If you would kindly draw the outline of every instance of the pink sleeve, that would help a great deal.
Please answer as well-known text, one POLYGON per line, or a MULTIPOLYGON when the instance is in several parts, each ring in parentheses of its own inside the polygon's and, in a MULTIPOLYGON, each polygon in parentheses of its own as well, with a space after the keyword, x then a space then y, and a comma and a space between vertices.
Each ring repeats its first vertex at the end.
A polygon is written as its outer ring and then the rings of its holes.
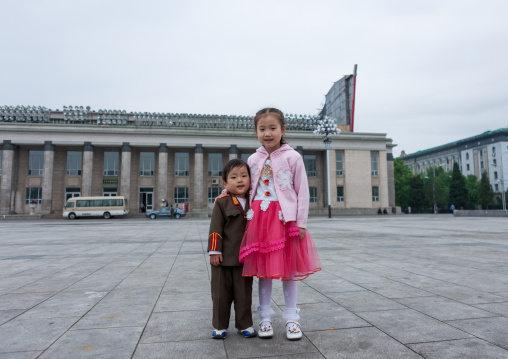
POLYGON ((309 208, 309 203, 310 197, 307 177, 305 168, 304 163, 302 158, 298 153, 298 157, 295 162, 293 166, 293 179, 294 187, 297 197, 297 225, 302 228, 306 228, 306 226, 309 208))

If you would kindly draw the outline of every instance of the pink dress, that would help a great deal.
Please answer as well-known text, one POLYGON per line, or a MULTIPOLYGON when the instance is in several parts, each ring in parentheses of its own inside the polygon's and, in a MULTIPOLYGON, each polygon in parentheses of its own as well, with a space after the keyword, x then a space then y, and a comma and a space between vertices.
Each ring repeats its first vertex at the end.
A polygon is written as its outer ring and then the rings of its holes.
POLYGON ((248 222, 241 246, 239 260, 244 263, 243 276, 256 276, 260 278, 266 278, 288 280, 303 280, 311 274, 321 270, 320 260, 312 238, 308 231, 304 239, 299 239, 301 233, 295 221, 285 223, 273 182, 273 175, 269 158, 265 164, 255 196, 247 215, 248 222))

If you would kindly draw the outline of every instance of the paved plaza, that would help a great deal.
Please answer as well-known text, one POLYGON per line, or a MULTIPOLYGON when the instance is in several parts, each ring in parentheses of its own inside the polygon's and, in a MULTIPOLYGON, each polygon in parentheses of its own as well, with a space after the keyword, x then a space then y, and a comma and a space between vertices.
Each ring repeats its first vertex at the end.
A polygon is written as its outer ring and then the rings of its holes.
MULTIPOLYGON (((218 358, 404 358, 508 358, 508 220, 504 218, 470 218, 447 215, 402 215, 365 217, 311 218, 308 225, 320 253, 323 270, 299 284, 298 300, 304 337, 298 342, 286 341, 281 314, 284 302, 280 281, 274 284, 273 298, 275 336, 272 340, 246 339, 235 333, 233 320, 226 340, 210 340, 211 326, 210 270, 206 250, 209 220, 187 218, 179 220, 111 219, 0 221, 0 358, 218 358)), ((255 281, 253 310, 258 302, 255 281)))

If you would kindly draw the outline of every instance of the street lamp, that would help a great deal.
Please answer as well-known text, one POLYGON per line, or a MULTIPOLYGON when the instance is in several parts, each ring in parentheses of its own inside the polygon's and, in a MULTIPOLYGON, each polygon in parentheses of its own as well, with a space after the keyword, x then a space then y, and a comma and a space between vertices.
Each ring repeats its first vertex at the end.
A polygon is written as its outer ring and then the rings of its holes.
POLYGON ((340 132, 337 126, 337 120, 329 116, 325 116, 318 121, 317 127, 314 131, 314 134, 322 135, 323 139, 326 149, 327 177, 327 182, 328 204, 328 218, 331 218, 331 202, 330 181, 329 158, 329 153, 331 142, 330 135, 339 134, 340 132))
MULTIPOLYGON (((436 205, 435 187, 435 166, 432 166, 433 170, 433 184, 432 182, 433 188, 433 200, 434 204, 433 206, 434 214, 437 214, 437 209, 436 211, 437 203, 436 205)), ((446 163, 442 163, 437 166, 441 167, 446 165, 446 163)), ((428 178, 427 176, 426 178, 428 178)))

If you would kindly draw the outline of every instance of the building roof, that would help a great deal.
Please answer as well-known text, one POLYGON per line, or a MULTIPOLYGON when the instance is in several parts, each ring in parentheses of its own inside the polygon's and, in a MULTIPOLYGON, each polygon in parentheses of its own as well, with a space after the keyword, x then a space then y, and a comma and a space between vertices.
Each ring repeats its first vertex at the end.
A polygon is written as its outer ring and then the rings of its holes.
MULTIPOLYGON (((132 126, 167 127, 231 129, 253 131, 253 116, 223 115, 172 113, 132 112, 128 113, 124 110, 93 110, 88 106, 63 106, 63 110, 53 110, 39 106, 0 106, 0 122, 33 123, 41 123, 101 125, 132 126)), ((295 131, 312 131, 317 127, 319 116, 285 114, 288 130, 295 131)))
POLYGON ((473 136, 455 141, 427 149, 418 151, 404 156, 405 159, 412 157, 416 157, 420 156, 425 155, 459 146, 464 145, 470 142, 474 142, 483 139, 502 134, 508 134, 508 128, 500 128, 500 129, 489 131, 473 136))

